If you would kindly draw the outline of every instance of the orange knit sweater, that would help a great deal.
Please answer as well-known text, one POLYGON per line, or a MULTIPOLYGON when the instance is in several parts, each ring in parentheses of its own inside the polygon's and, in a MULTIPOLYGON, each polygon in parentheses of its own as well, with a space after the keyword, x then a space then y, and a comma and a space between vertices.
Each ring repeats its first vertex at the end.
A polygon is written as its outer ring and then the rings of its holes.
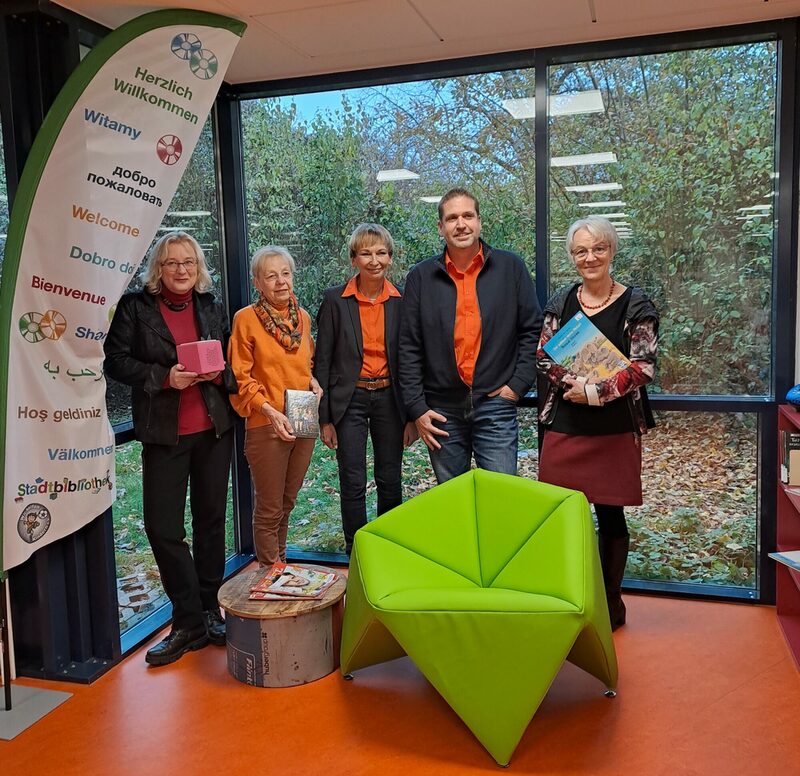
POLYGON ((309 314, 301 308, 302 334, 300 347, 294 351, 286 351, 264 328, 251 305, 238 311, 234 318, 228 350, 228 358, 238 383, 239 389, 237 394, 231 395, 231 403, 236 412, 246 419, 246 428, 269 425, 270 421, 261 411, 262 403, 267 402, 277 410, 284 412, 284 389, 309 390, 314 343, 311 337, 311 324, 309 314))

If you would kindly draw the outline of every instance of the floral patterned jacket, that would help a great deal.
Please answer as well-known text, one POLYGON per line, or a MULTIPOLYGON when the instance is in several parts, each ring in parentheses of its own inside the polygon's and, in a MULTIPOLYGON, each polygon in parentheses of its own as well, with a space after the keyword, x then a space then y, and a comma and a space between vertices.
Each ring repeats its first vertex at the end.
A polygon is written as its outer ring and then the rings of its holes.
MULTIPOLYGON (((654 380, 657 352, 659 315, 654 306, 643 290, 637 287, 632 287, 624 325, 623 337, 625 354, 631 361, 630 366, 613 377, 602 381, 596 385, 598 398, 601 405, 625 396, 630 406, 635 427, 642 434, 655 425, 647 400, 645 386, 654 380)), ((548 382, 544 398, 540 405, 539 421, 546 426, 552 423, 559 400, 566 385, 565 378, 578 378, 553 361, 543 348, 559 328, 567 297, 578 284, 574 284, 557 292, 548 302, 544 311, 544 321, 537 352, 537 370, 548 382)))

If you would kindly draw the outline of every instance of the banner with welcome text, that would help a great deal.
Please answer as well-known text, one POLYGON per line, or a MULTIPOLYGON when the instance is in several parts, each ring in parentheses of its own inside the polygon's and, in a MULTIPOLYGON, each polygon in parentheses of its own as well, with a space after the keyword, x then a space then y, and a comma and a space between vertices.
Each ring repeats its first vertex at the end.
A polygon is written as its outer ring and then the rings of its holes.
POLYGON ((145 255, 179 183, 246 24, 237 20, 197 11, 166 10, 140 16, 109 34, 78 66, 52 106, 33 145, 16 195, 8 231, 0 296, 0 487, 2 498, 0 574, 26 560, 37 548, 70 534, 109 508, 115 497, 114 436, 106 414, 102 346, 116 304, 145 255))

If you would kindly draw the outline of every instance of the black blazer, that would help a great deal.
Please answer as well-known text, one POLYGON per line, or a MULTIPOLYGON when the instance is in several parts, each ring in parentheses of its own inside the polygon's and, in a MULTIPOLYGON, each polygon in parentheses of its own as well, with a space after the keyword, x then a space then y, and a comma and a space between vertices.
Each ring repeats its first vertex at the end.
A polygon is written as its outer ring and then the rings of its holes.
MULTIPOLYGON (((326 289, 317 317, 317 333, 313 372, 324 392, 319 408, 319 423, 339 423, 352 398, 363 362, 363 338, 358 302, 354 296, 342 297, 345 284, 326 289)), ((405 420, 406 413, 397 381, 398 369, 398 349, 401 301, 401 297, 389 297, 384 304, 385 343, 392 385, 389 389, 393 393, 400 417, 405 420)))

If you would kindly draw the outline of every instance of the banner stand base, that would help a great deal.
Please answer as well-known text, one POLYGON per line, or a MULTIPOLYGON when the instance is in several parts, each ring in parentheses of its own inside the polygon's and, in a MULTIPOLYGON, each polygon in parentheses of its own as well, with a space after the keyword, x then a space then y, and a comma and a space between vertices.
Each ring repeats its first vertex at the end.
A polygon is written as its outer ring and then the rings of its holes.
POLYGON ((69 698, 72 694, 64 692, 41 689, 17 685, 11 685, 12 699, 13 704, 11 711, 6 711, 0 704, 0 740, 11 740, 20 733, 37 722, 69 698))
POLYGON ((62 665, 58 670, 51 670, 40 668, 32 668, 21 665, 18 658, 17 669, 17 676, 39 680, 66 682, 71 682, 79 684, 90 684, 110 670, 119 660, 108 660, 100 658, 92 658, 82 662, 72 661, 62 665))

